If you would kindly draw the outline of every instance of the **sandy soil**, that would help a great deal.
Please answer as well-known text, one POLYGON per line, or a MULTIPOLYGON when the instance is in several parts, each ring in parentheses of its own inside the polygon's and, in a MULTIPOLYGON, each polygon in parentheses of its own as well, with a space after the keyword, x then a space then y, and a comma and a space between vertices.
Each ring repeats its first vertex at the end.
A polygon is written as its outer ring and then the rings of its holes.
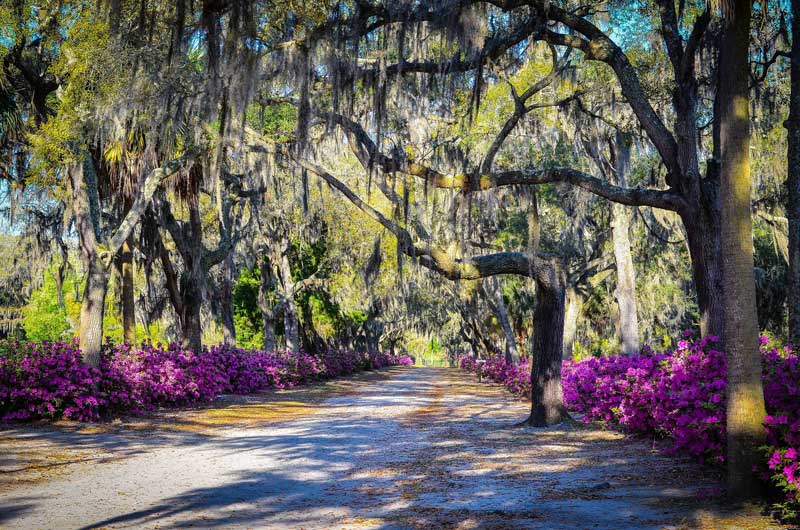
POLYGON ((154 528, 391 529, 424 528, 483 529, 535 528, 540 529, 754 529, 783 528, 759 514, 758 507, 725 508, 718 500, 719 476, 680 458, 664 456, 653 442, 575 423, 546 429, 513 428, 514 423, 525 417, 526 407, 495 385, 479 383, 454 369, 393 368, 382 372, 312 387, 243 398, 227 397, 209 408, 168 412, 92 426, 73 424, 30 426, 0 430, 0 528, 154 528))

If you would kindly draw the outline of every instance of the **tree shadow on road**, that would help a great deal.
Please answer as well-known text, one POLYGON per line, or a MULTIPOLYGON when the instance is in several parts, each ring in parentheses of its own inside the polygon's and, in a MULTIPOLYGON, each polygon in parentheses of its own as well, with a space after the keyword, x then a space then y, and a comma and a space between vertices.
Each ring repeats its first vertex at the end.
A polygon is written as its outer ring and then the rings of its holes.
MULTIPOLYGON (((181 450, 187 463, 198 468, 183 481, 169 475, 183 476, 166 451, 131 456, 129 461, 149 466, 129 494, 175 479, 165 494, 102 507, 89 506, 63 518, 59 527, 260 528, 375 528, 384 530, 406 528, 527 528, 568 529, 725 528, 735 524, 745 528, 779 528, 756 513, 733 511, 702 493, 719 487, 719 473, 681 458, 666 456, 645 441, 591 426, 571 424, 543 429, 504 429, 527 411, 527 405, 511 398, 495 385, 477 383, 461 373, 446 369, 398 370, 393 377, 325 400, 320 413, 296 417, 288 422, 215 430, 212 435, 156 438, 163 447, 181 450)), ((26 509, 8 520, 21 518, 48 507, 22 498, 14 500, 26 509)), ((112 453, 131 447, 97 444, 112 453)), ((61 480, 62 488, 76 483, 61 480)), ((70 497, 68 491, 52 492, 70 497)))

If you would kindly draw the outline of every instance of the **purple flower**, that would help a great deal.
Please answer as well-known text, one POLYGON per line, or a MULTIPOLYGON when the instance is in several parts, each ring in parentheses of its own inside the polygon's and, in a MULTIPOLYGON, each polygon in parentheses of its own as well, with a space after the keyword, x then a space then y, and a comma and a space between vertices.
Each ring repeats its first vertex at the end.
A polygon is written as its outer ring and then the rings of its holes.
MULTIPOLYGON (((612 356, 588 359, 580 362, 564 361, 562 369, 563 400, 570 410, 582 414, 584 421, 601 421, 630 432, 664 437, 672 440, 671 453, 682 452, 695 456, 699 460, 719 465, 725 463, 725 443, 726 355, 707 346, 717 342, 717 337, 710 336, 705 339, 691 339, 694 333, 684 332, 676 350, 658 353, 646 346, 638 356, 612 356)), ((768 414, 764 419, 768 442, 761 474, 769 478, 796 503, 800 504, 798 462, 800 442, 800 360, 790 345, 781 348, 771 347, 768 339, 762 336, 760 349, 763 369, 762 378, 768 414)), ((464 370, 481 373, 488 378, 503 384, 513 392, 530 396, 530 371, 528 361, 516 366, 508 366, 501 357, 487 359, 481 368, 473 357, 462 357, 458 364, 464 370)))
POLYGON ((52 343, 0 343, 0 420, 16 421, 40 418, 64 418, 81 421, 95 421, 105 414, 136 413, 160 407, 192 404, 211 400, 221 393, 250 393, 295 386, 325 377, 333 377, 362 369, 414 363, 409 357, 381 353, 329 352, 320 357, 301 352, 244 350, 227 345, 214 346, 197 351, 187 350, 176 344, 166 346, 144 342, 137 348, 129 344, 105 344, 99 369, 84 364, 76 341, 52 343))

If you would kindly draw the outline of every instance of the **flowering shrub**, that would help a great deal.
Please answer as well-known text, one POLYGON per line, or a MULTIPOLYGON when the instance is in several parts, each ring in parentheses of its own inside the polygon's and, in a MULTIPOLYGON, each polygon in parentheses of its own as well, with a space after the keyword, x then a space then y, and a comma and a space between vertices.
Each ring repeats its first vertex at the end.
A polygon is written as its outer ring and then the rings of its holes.
POLYGON ((360 369, 380 368, 392 365, 413 365, 409 357, 380 353, 330 352, 321 358, 302 352, 269 352, 243 349, 225 345, 213 346, 196 352, 172 343, 166 347, 145 342, 138 349, 126 344, 105 344, 99 369, 82 363, 81 353, 74 340, 49 343, 0 342, 0 419, 5 422, 40 418, 64 418, 85 421, 97 420, 102 414, 114 412, 140 412, 160 407, 185 405, 210 401, 221 393, 247 394, 268 389, 282 389, 324 378, 348 374, 360 369))
MULTIPOLYGON (((565 404, 572 411, 581 413, 585 421, 602 421, 630 432, 654 434, 672 440, 671 452, 684 452, 710 463, 723 463, 725 458, 725 421, 726 363, 725 354, 715 349, 716 337, 693 340, 687 332, 674 351, 656 353, 646 347, 640 355, 593 358, 579 362, 565 361, 561 370, 565 404)), ((770 344, 768 339, 762 338, 761 347, 765 401, 768 414, 764 420, 767 436, 765 477, 787 494, 787 503, 781 506, 784 514, 793 515, 800 498, 800 361, 790 346, 778 348, 770 344)), ((482 375, 502 384, 515 393, 525 395, 530 393, 530 367, 526 362, 515 367, 508 366, 502 358, 489 359, 481 366, 470 356, 459 360, 462 369, 482 375)))
POLYGON ((412 366, 414 363, 413 359, 407 355, 395 355, 387 353, 371 352, 369 355, 369 362, 372 369, 379 369, 384 367, 396 365, 401 366, 412 366))
POLYGON ((95 419, 101 401, 93 390, 100 382, 99 372, 83 363, 76 343, 60 342, 56 343, 10 343, 5 345, 0 356, 0 415, 4 421, 19 420, 38 417, 47 418, 63 417, 81 420, 95 419))
POLYGON ((780 349, 770 346, 767 340, 762 338, 762 352, 764 356, 763 371, 763 382, 768 414, 764 421, 767 431, 767 474, 771 480, 786 496, 786 502, 777 505, 780 515, 787 518, 797 518, 800 504, 800 414, 800 360, 790 345, 780 349))
POLYGON ((630 432, 652 433, 673 439, 672 452, 681 451, 708 460, 720 463, 724 461, 725 381, 726 366, 724 354, 711 348, 716 339, 712 337, 696 341, 680 340, 675 351, 657 354, 647 349, 640 355, 627 357, 617 356, 578 362, 566 361, 563 367, 563 379, 565 403, 569 409, 583 414, 586 421, 597 420, 618 425, 630 432))

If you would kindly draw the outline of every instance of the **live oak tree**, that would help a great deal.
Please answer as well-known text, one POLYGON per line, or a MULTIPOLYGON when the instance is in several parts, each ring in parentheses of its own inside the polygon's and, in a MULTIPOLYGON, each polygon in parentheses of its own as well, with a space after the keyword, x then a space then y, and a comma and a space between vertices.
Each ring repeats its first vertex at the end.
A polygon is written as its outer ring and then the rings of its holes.
MULTIPOLYGON (((658 1, 652 6, 671 71, 671 109, 656 109, 643 85, 641 76, 626 53, 594 20, 591 6, 571 8, 550 2, 503 0, 486 4, 482 2, 414 4, 392 7, 383 4, 359 3, 352 10, 336 12, 329 32, 312 33, 305 41, 295 41, 300 64, 307 64, 314 48, 325 42, 330 74, 320 81, 329 83, 333 96, 331 110, 317 110, 312 104, 314 68, 307 67, 298 87, 301 128, 312 114, 356 137, 359 133, 339 107, 352 107, 356 92, 351 88, 358 79, 375 94, 372 113, 378 124, 376 150, 368 150, 363 135, 352 142, 367 150, 368 166, 425 179, 429 185, 440 188, 458 188, 467 193, 504 186, 565 182, 581 187, 617 203, 671 210, 680 215, 687 236, 703 335, 718 335, 730 340, 731 392, 728 411, 757 408, 760 386, 753 358, 755 319, 754 312, 739 313, 737 297, 754 293, 752 270, 744 271, 752 260, 752 243, 746 243, 750 218, 741 201, 749 200, 749 180, 741 170, 741 156, 747 158, 747 134, 731 133, 732 108, 741 113, 742 97, 747 102, 747 55, 750 24, 740 30, 751 5, 737 7, 740 22, 730 26, 714 17, 711 6, 694 5, 679 11, 671 0, 658 1), (573 50, 585 61, 604 63, 614 72, 619 90, 659 157, 667 189, 633 189, 611 184, 573 167, 521 167, 494 171, 491 161, 521 117, 538 108, 527 103, 527 93, 515 94, 515 110, 481 160, 463 160, 464 172, 440 171, 398 148, 388 155, 381 152, 381 126, 386 109, 387 90, 404 79, 426 77, 463 79, 468 71, 474 78, 472 99, 478 106, 485 77, 502 68, 513 68, 521 45, 538 41, 573 50), (719 55, 717 64, 704 64, 697 59, 701 49, 718 56, 715 35, 721 33, 723 42, 738 45, 737 52, 719 55), (407 43, 413 33, 443 37, 438 52, 407 43), (711 151, 703 150, 700 114, 712 116, 711 151), (509 15, 493 28, 481 26, 476 13, 495 12, 509 15), (352 57, 350 50, 372 50, 380 42, 388 53, 352 57), (725 83, 730 71, 738 71, 744 92, 725 83), (458 52, 450 56, 445 50, 456 41, 447 37, 447 30, 460 39, 458 52), (706 85, 698 75, 698 66, 716 82, 706 85), (710 93, 717 103, 708 107, 701 96, 710 93), (744 336, 730 328, 736 322, 744 325, 744 336), (465 28, 477 21, 479 30, 467 33, 465 28), (723 243, 738 243, 723 250, 723 243), (739 31, 733 40, 731 27, 739 31), (669 115, 669 122, 657 110, 669 115)), ((756 414, 748 414, 743 429, 752 432, 758 429, 756 414)), ((540 298, 541 307, 561 308, 543 292, 540 298)), ((460 278, 460 267, 453 268, 438 264, 444 273, 460 278)), ((731 477, 743 472, 743 464, 735 459, 731 465, 731 477)), ((740 450, 737 435, 731 437, 732 455, 740 450)), ((428 263, 438 266, 431 255, 428 263)))
POLYGON ((302 159, 296 159, 297 163, 310 172, 323 179, 369 216, 382 225, 398 239, 398 250, 418 260, 420 264, 452 280, 473 280, 503 274, 514 274, 532 277, 536 283, 537 293, 537 304, 534 319, 532 378, 532 411, 526 423, 535 426, 553 425, 561 422, 568 416, 563 403, 560 375, 561 371, 564 307, 564 277, 563 268, 558 259, 533 253, 517 252, 507 252, 455 259, 443 249, 433 246, 428 242, 416 243, 413 236, 405 229, 366 203, 340 180, 321 167, 302 159))
POLYGON ((129 211, 118 226, 111 228, 102 226, 99 202, 97 177, 91 160, 86 159, 77 161, 69 168, 68 175, 72 190, 72 202, 76 228, 87 273, 87 278, 83 296, 79 333, 81 350, 86 361, 96 367, 100 361, 100 354, 103 338, 103 318, 110 271, 113 257, 120 249, 138 223, 154 193, 164 179, 178 171, 186 161, 181 158, 172 161, 163 168, 156 169, 147 178, 129 211))
MULTIPOLYGON (((552 424, 565 418, 559 384, 561 359, 573 341, 580 302, 608 274, 608 255, 589 247, 579 268, 563 246, 544 246, 547 205, 565 201, 570 186, 614 204, 597 224, 613 223, 611 236, 617 269, 616 292, 624 351, 638 351, 641 294, 635 294, 632 245, 645 238, 631 232, 664 213, 680 221, 660 224, 670 255, 682 257, 686 243, 701 334, 720 337, 728 354, 731 494, 746 491, 763 409, 759 376, 751 211, 750 126, 759 122, 760 103, 751 99, 784 55, 766 54, 759 31, 785 22, 750 25, 751 3, 743 1, 722 2, 724 10, 703 1, 655 0, 637 3, 524 0, 327 1, 302 4, 235 0, 158 2, 112 0, 74 4, 17 2, 0 13, 12 36, 2 43, 2 179, 16 187, 35 180, 69 211, 81 251, 87 277, 80 328, 81 345, 88 361, 97 364, 103 334, 102 317, 112 262, 119 264, 126 336, 132 339, 132 252, 160 277, 146 282, 168 292, 186 346, 202 345, 204 304, 211 302, 229 342, 235 340, 231 286, 240 262, 236 240, 259 234, 265 345, 274 344, 267 324, 283 312, 288 347, 301 343, 295 300, 299 282, 285 258, 290 245, 283 231, 254 230, 252 224, 277 203, 255 200, 264 185, 250 167, 259 156, 306 186, 309 175, 322 180, 394 237, 400 278, 403 259, 412 260, 451 281, 480 281, 505 273, 535 283, 532 425, 552 424), (524 243, 495 250, 484 238, 494 198, 505 192, 519 197, 528 233, 524 243), (255 108, 277 122, 286 108, 296 126, 286 139, 264 138, 273 123, 252 133, 255 108), (363 189, 348 183, 336 165, 345 157, 358 161, 363 189), (209 297, 205 287, 211 269, 221 264, 218 291, 209 297), (491 98, 504 101, 490 124, 482 113, 491 98), (370 195, 380 195, 386 209, 375 207, 370 195), (278 306, 266 292, 281 294, 278 306)), ((792 90, 788 126, 788 238, 790 334, 798 335, 797 138, 797 90, 792 90)), ((493 348, 475 312, 486 307, 475 301, 461 311, 460 333, 475 347, 493 348)), ((372 346, 381 336, 380 312, 391 298, 371 291, 363 311, 371 323, 360 326, 372 346)), ((513 309, 490 293, 507 343, 514 344, 513 309)), ((797 85, 797 29, 793 27, 792 86, 797 85)), ((768 222, 782 213, 757 205, 758 222, 768 222)))

